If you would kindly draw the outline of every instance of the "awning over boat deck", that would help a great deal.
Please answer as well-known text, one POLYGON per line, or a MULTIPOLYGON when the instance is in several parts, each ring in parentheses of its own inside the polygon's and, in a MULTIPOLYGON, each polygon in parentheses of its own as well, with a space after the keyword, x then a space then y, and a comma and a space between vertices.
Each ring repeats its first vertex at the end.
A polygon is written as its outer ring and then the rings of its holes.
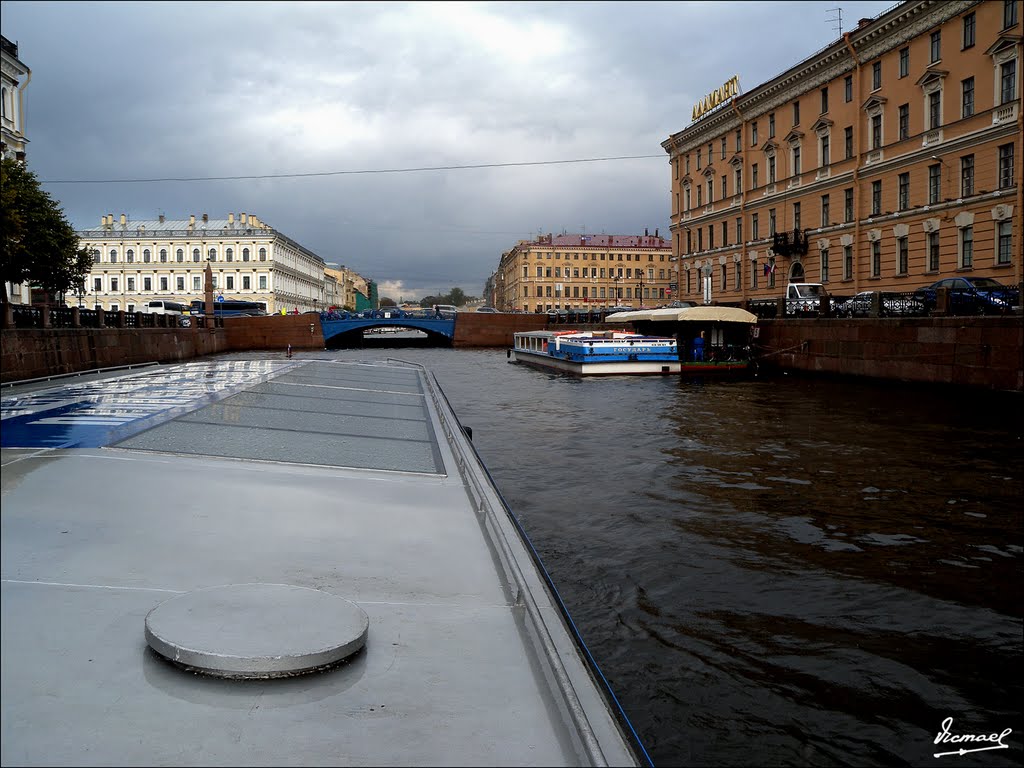
POLYGON ((735 307, 713 306, 698 306, 694 307, 628 311, 609 314, 604 321, 610 323, 645 321, 684 322, 724 322, 753 324, 757 322, 757 316, 745 310, 735 307))

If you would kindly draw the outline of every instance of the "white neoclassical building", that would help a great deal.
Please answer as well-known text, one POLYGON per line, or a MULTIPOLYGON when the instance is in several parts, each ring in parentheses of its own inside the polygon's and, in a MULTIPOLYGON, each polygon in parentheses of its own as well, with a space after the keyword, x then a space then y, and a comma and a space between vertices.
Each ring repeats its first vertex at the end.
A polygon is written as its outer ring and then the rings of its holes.
MULTIPOLYGON (((0 156, 24 162, 26 157, 26 148, 24 94, 26 88, 31 78, 31 70, 18 58, 18 45, 0 34, 0 156)), ((8 282, 5 287, 9 301, 14 304, 30 304, 30 291, 27 285, 8 282)))
POLYGON ((205 298, 204 273, 207 264, 211 265, 216 295, 229 299, 264 302, 268 312, 320 310, 325 307, 325 260, 251 214, 228 214, 226 219, 210 219, 207 214, 185 220, 168 220, 162 215, 156 220, 130 221, 124 213, 117 222, 112 214, 102 215, 100 226, 77 231, 79 239, 93 254, 93 266, 78 294, 67 298, 67 303, 110 310, 141 311, 152 300, 166 300, 187 303, 205 298))

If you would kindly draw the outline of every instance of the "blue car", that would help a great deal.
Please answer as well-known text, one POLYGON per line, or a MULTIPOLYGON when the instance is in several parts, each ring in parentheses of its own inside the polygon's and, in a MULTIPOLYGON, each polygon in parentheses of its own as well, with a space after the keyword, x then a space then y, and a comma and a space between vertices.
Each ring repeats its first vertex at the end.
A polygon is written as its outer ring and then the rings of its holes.
POLYGON ((927 287, 917 289, 913 294, 923 302, 927 310, 933 310, 936 305, 937 288, 946 288, 949 292, 949 311, 953 314, 1000 314, 1008 312, 1020 306, 1020 295, 1018 289, 1005 286, 990 277, 954 277, 940 280, 927 287))

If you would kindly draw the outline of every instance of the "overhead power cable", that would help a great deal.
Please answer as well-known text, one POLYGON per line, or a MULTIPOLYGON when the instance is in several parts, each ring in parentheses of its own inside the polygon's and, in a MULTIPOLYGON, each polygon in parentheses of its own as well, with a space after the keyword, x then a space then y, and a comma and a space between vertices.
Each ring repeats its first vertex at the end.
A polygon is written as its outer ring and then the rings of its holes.
POLYGON ((370 169, 252 175, 195 177, 175 177, 132 179, 67 179, 51 180, 40 182, 47 184, 109 184, 132 183, 184 182, 246 180, 322 177, 333 176, 424 172, 435 171, 516 167, 590 163, 639 159, 667 158, 665 154, 654 155, 622 156, 560 160, 475 164, 384 169, 370 169))

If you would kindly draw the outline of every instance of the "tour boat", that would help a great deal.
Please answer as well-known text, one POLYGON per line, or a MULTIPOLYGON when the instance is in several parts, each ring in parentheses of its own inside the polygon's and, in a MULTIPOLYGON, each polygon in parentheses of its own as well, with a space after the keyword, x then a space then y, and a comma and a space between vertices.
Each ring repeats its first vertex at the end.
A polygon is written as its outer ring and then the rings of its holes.
POLYGON ((680 364, 676 340, 670 337, 650 336, 615 330, 601 331, 527 331, 514 333, 514 345, 508 354, 509 360, 582 375, 660 374, 680 373, 680 364))
POLYGON ((713 306, 690 307, 618 312, 607 316, 605 323, 630 323, 637 332, 622 330, 556 331, 544 330, 514 333, 514 347, 508 351, 508 360, 583 375, 662 374, 736 374, 751 370, 751 346, 756 334, 756 316, 740 308, 713 306))

